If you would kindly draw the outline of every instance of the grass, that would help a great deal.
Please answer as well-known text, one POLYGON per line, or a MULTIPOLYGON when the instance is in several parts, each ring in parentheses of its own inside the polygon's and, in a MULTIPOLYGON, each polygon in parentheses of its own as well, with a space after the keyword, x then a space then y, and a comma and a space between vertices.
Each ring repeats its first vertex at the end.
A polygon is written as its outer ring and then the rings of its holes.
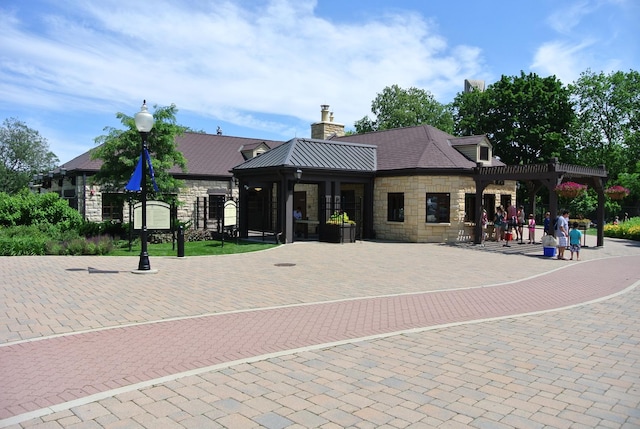
MULTIPOLYGON (((185 257, 192 256, 218 255, 244 253, 265 250, 277 246, 275 243, 258 243, 239 240, 237 244, 235 240, 222 242, 220 241, 211 240, 205 241, 184 242, 184 249, 185 257)), ((163 243, 159 244, 148 244, 148 251, 149 256, 177 256, 177 242, 174 249, 172 243, 163 243)), ((128 242, 121 242, 121 245, 107 255, 112 256, 136 256, 140 254, 140 243, 137 242, 132 245, 131 251, 129 251, 128 242)))

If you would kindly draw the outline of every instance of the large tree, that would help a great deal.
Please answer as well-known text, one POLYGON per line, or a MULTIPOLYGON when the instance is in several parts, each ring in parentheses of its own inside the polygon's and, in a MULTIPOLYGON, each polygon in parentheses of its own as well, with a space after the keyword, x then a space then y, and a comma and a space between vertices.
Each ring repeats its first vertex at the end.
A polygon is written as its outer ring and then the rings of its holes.
MULTIPOLYGON (((108 190, 122 190, 130 179, 140 156, 141 148, 141 138, 135 126, 134 118, 123 113, 117 113, 116 116, 126 128, 122 130, 109 127, 104 128, 107 134, 96 138, 95 141, 99 146, 92 151, 92 159, 101 159, 103 163, 98 173, 94 176, 94 180, 108 190)), ((148 146, 157 184, 161 194, 175 194, 182 185, 182 181, 175 179, 168 171, 176 165, 186 172, 186 160, 181 152, 177 150, 175 138, 186 131, 186 127, 178 125, 176 121, 177 107, 173 105, 166 107, 159 107, 155 106, 153 115, 155 123, 148 137, 148 146)), ((151 185, 148 191, 153 192, 151 185)))
POLYGON ((573 84, 569 86, 576 102, 577 119, 573 134, 578 162, 584 165, 593 166, 604 164, 608 170, 610 177, 616 178, 621 172, 634 172, 636 163, 640 158, 640 139, 638 131, 640 130, 640 73, 633 70, 627 73, 620 71, 611 73, 607 75, 602 72, 597 74, 588 70, 573 84))
POLYGON ((41 136, 38 131, 31 129, 24 123, 15 118, 4 119, 3 125, 0 129, 0 192, 5 192, 9 194, 13 194, 26 187, 34 174, 39 172, 48 171, 56 166, 59 160, 55 154, 49 150, 49 146, 47 140, 41 136))
POLYGON ((458 94, 454 101, 455 132, 460 135, 486 134, 493 145, 495 155, 499 156, 506 164, 526 164, 543 162, 554 156, 566 160, 570 158, 569 149, 569 131, 575 117, 570 99, 570 93, 555 76, 542 78, 534 73, 526 75, 522 71, 520 76, 505 76, 482 92, 477 91, 458 94))
POLYGON ((372 102, 371 111, 375 116, 375 120, 365 116, 354 124, 357 133, 362 133, 425 124, 433 126, 447 132, 453 132, 453 118, 449 106, 439 103, 430 92, 413 87, 406 89, 400 88, 397 84, 383 89, 372 102))

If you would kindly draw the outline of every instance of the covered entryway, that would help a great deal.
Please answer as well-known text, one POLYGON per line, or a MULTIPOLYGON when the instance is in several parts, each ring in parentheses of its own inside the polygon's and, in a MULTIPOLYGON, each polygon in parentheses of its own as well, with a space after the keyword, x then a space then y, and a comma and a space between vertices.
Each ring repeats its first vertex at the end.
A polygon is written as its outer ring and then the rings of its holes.
POLYGON ((231 171, 238 180, 240 195, 240 236, 247 237, 250 231, 258 229, 266 233, 273 234, 280 242, 291 243, 301 234, 311 235, 321 239, 325 231, 327 222, 337 211, 345 211, 356 223, 358 238, 368 238, 373 228, 373 180, 376 169, 376 146, 321 140, 296 138, 236 167, 231 171), (304 219, 296 224, 293 213, 299 207, 304 219))
MULTIPOLYGON (((604 191, 607 178, 607 172, 604 166, 597 168, 558 163, 557 158, 552 158, 549 163, 543 164, 485 167, 480 164, 475 168, 474 179, 476 186, 475 211, 476 219, 480 219, 482 214, 482 198, 485 188, 490 184, 507 180, 513 180, 525 183, 528 192, 529 198, 533 205, 530 212, 535 212, 535 197, 540 190, 546 187, 549 192, 549 212, 555 217, 558 212, 558 199, 554 190, 557 185, 568 180, 587 185, 596 190, 598 196, 597 219, 597 246, 604 246, 604 236, 603 232, 605 196, 604 191)), ((477 221, 474 230, 474 242, 480 245, 482 236, 482 225, 477 221)))

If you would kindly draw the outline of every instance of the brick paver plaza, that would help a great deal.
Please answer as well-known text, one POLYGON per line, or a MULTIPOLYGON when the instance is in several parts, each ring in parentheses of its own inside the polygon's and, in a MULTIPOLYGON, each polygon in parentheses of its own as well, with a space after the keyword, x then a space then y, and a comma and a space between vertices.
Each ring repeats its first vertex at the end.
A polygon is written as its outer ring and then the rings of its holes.
POLYGON ((362 242, 352 244, 296 243, 257 253, 210 257, 150 258, 157 275, 132 274, 138 257, 0 257, 0 289, 3 295, 0 314, 0 427, 59 428, 465 428, 640 428, 640 244, 606 238, 604 248, 594 248, 595 239, 588 236, 590 246, 583 249, 580 262, 543 258, 541 245, 480 246, 362 242))

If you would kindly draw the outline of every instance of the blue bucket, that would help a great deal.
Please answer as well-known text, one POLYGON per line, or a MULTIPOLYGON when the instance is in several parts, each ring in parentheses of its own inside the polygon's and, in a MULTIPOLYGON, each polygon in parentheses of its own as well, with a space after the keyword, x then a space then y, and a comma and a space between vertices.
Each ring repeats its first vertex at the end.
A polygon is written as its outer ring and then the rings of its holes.
POLYGON ((543 247, 544 256, 547 257, 554 257, 556 254, 556 247, 543 247))

